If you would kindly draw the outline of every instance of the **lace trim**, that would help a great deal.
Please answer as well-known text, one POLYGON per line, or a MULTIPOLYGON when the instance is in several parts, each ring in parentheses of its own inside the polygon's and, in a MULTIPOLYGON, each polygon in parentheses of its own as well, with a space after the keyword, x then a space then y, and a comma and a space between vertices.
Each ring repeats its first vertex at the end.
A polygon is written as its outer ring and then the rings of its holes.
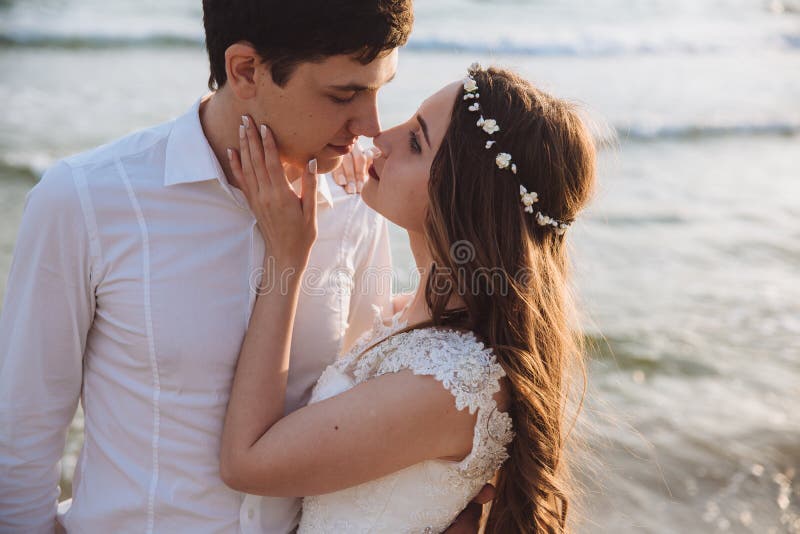
MULTIPOLYGON (((510 415, 498 410, 493 396, 500 388, 499 379, 506 375, 492 353, 471 334, 433 328, 422 329, 395 335, 361 355, 362 351, 377 340, 383 339, 404 326, 396 314, 390 326, 383 323, 378 309, 374 326, 339 363, 343 367, 352 367, 352 372, 345 372, 348 381, 359 383, 380 375, 407 369, 418 375, 433 375, 454 397, 456 407, 477 414, 471 453, 460 462, 433 460, 420 463, 377 480, 326 495, 305 498, 300 534, 390 532, 443 532, 452 521, 508 457, 505 447, 514 437, 510 415)), ((334 371, 331 365, 317 384, 336 379, 342 371, 334 371)))
POLYGON ((491 351, 471 333, 427 328, 396 335, 372 349, 356 362, 353 372, 357 384, 373 377, 406 369, 417 375, 427 375, 435 377, 455 397, 455 405, 458 410, 468 409, 470 414, 478 413, 471 452, 458 465, 458 474, 469 479, 483 477, 486 481, 508 457, 506 446, 514 437, 511 417, 507 413, 499 411, 493 397, 500 389, 500 379, 506 375, 491 351))

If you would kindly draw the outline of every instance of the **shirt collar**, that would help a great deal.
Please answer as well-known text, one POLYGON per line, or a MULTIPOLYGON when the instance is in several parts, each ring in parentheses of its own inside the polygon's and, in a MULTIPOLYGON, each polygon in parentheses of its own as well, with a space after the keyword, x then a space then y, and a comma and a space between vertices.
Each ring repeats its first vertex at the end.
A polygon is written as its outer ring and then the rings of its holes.
POLYGON ((199 113, 200 105, 203 99, 198 99, 195 103, 186 113, 175 120, 167 142, 166 150, 164 184, 168 186, 179 184, 193 183, 215 179, 225 182, 224 173, 202 129, 199 113))
MULTIPOLYGON (((202 102, 206 97, 197 100, 186 113, 175 120, 167 142, 166 151, 164 179, 164 186, 170 186, 180 184, 194 183, 216 179, 227 186, 224 173, 202 129, 199 112, 202 102)), ((333 205, 332 195, 328 182, 327 175, 319 175, 317 201, 333 205)), ((292 183, 293 188, 299 192, 300 188, 300 183, 299 179, 292 183)))

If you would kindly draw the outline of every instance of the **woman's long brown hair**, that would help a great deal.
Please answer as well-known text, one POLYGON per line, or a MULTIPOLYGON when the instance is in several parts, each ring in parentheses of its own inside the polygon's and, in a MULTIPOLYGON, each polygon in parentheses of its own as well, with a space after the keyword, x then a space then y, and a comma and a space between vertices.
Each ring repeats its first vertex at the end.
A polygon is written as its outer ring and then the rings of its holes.
POLYGON ((498 474, 496 495, 487 521, 487 533, 554 533, 567 531, 567 513, 570 501, 568 469, 565 454, 569 377, 583 374, 583 351, 576 327, 570 290, 567 242, 569 234, 559 235, 549 226, 539 226, 534 215, 524 211, 520 198, 520 184, 539 195, 533 209, 561 221, 573 221, 592 195, 595 179, 595 147, 591 136, 574 107, 543 92, 511 72, 492 68, 472 74, 479 87, 481 115, 496 119, 501 129, 491 137, 498 142, 492 150, 484 149, 488 136, 476 124, 478 114, 468 110, 461 90, 453 107, 451 123, 432 165, 429 186, 430 205, 425 223, 425 237, 435 263, 425 291, 433 325, 471 330, 492 349, 507 375, 515 437, 509 448, 510 457, 498 474), (494 157, 498 151, 510 153, 519 170, 517 174, 497 167, 494 157), (448 305, 455 294, 464 305, 463 313, 448 313, 448 305))

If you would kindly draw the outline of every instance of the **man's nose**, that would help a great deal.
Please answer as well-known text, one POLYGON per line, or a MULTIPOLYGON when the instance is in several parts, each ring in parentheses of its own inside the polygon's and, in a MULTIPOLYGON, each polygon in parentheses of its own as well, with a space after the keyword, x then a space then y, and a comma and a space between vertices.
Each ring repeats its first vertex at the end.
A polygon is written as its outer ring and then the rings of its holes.
POLYGON ((358 109, 358 114, 351 121, 350 126, 350 130, 352 134, 368 137, 375 137, 380 133, 381 129, 378 112, 377 93, 374 93, 369 99, 365 99, 364 105, 358 109))

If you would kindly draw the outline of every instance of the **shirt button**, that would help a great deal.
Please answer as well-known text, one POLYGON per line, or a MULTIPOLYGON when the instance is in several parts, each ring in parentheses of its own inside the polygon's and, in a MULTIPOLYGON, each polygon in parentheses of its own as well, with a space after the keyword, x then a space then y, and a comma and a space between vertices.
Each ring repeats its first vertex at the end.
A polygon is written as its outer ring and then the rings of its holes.
POLYGON ((254 517, 254 510, 253 508, 249 508, 248 511, 248 518, 252 520, 254 517))

